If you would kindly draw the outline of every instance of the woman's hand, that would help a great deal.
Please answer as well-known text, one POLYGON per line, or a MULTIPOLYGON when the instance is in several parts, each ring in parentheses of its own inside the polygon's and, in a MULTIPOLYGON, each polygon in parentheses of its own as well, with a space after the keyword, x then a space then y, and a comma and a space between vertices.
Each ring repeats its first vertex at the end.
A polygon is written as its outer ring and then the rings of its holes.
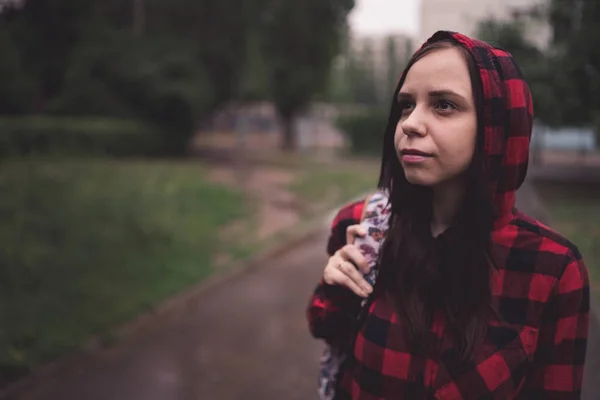
POLYGON ((323 279, 326 284, 333 285, 338 285, 346 287, 359 296, 366 297, 372 292, 373 288, 362 276, 369 272, 370 268, 365 258, 360 251, 354 244, 355 238, 364 236, 368 233, 358 225, 352 225, 347 228, 346 234, 347 244, 330 257, 324 271, 323 279))

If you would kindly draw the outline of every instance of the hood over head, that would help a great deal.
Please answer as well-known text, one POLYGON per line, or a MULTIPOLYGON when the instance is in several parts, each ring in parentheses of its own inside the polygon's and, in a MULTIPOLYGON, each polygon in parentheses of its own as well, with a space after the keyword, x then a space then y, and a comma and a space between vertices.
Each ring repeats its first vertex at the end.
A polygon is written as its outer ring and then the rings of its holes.
MULTIPOLYGON (((478 115, 480 129, 477 135, 483 135, 483 155, 488 188, 496 210, 500 219, 509 218, 515 203, 515 192, 525 180, 528 164, 529 150, 533 119, 533 106, 529 87, 514 59, 508 52, 481 41, 473 39, 459 33, 447 31, 438 31, 423 45, 444 40, 453 41, 467 50, 473 58, 478 69, 483 91, 482 105, 478 108, 481 115, 478 115)), ((407 71, 405 70, 396 90, 398 92, 404 81, 407 71)), ((394 110, 395 104, 392 108, 392 115, 400 115, 394 110)))

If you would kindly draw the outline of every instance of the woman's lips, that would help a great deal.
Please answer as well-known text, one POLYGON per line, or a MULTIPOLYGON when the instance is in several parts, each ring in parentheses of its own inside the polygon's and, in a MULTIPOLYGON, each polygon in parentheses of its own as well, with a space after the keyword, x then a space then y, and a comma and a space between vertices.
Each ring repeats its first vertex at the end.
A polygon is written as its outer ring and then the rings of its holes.
POLYGON ((409 164, 417 163, 421 163, 425 161, 430 158, 431 158, 431 156, 412 154, 402 154, 402 161, 405 163, 411 163, 409 164))
POLYGON ((402 151, 401 152, 401 158, 404 163, 421 163, 432 157, 432 155, 418 150, 412 149, 407 149, 402 151))

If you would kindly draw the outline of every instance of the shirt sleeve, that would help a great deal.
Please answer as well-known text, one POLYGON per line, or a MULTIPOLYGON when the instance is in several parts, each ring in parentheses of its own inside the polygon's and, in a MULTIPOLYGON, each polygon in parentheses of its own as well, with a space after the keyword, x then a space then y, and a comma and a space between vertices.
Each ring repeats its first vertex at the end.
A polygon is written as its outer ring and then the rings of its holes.
MULTIPOLYGON (((307 311, 307 317, 310 331, 315 338, 325 339, 330 345, 342 346, 350 341, 351 337, 360 308, 361 298, 345 287, 334 285, 328 285, 321 280, 310 299, 307 311)), ((346 230, 350 225, 359 224, 364 203, 360 201, 343 207, 337 214, 332 223, 330 235, 327 244, 327 252, 329 257, 346 244, 346 230)))
POLYGON ((589 313, 590 303, 589 281, 587 269, 581 257, 571 259, 556 286, 545 310, 540 331, 540 341, 537 347, 533 367, 529 373, 519 399, 581 399, 581 393, 590 319, 589 313))

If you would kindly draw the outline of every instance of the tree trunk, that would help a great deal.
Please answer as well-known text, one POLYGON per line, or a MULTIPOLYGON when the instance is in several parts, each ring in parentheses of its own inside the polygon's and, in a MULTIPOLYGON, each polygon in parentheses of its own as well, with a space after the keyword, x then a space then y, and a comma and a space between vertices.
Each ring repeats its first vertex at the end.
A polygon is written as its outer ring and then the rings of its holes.
POLYGON ((243 188, 245 188, 250 176, 249 175, 250 173, 247 161, 247 143, 249 131, 247 115, 245 115, 243 106, 241 106, 236 109, 235 126, 236 140, 235 165, 237 173, 238 185, 243 188))
POLYGON ((295 151, 297 145, 296 138, 296 134, 294 124, 294 115, 288 116, 283 116, 283 130, 282 132, 283 136, 281 144, 282 146, 282 150, 289 151, 295 151))

